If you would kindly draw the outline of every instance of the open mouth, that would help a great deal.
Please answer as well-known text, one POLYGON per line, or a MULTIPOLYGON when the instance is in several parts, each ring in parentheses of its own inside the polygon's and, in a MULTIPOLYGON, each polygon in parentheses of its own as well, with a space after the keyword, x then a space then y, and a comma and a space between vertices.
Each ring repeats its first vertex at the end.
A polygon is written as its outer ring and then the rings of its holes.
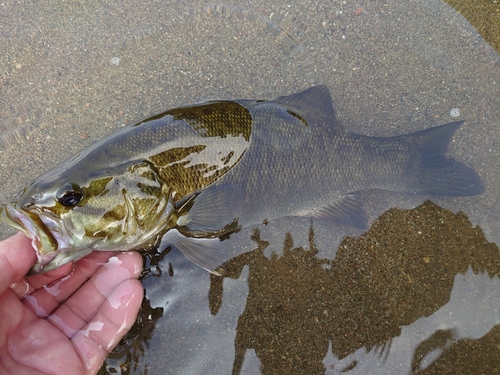
MULTIPOLYGON (((37 261, 31 268, 28 275, 42 274, 58 267, 75 259, 69 236, 61 222, 57 217, 52 217, 43 213, 32 212, 17 208, 13 205, 6 205, 0 208, 0 221, 5 223, 21 231, 32 240, 32 245, 37 255, 37 261)), ((81 257, 85 256, 93 250, 90 248, 86 251, 80 251, 81 257)))
POLYGON ((9 225, 21 231, 32 240, 32 246, 37 254, 38 260, 34 267, 38 265, 38 269, 52 260, 58 247, 57 240, 53 237, 51 233, 45 230, 43 224, 38 217, 33 218, 32 215, 27 214, 9 205, 0 208, 0 220, 9 225))

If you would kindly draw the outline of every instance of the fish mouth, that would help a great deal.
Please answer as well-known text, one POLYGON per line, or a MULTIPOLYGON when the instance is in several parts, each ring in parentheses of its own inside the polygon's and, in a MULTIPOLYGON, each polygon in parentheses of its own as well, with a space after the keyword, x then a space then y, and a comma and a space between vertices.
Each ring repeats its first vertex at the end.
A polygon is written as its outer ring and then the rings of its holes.
POLYGON ((6 205, 0 208, 0 220, 14 228, 23 232, 26 236, 32 240, 32 246, 36 253, 38 259, 31 269, 29 274, 38 274, 49 271, 44 267, 50 263, 56 255, 59 248, 59 242, 44 224, 44 220, 35 215, 16 208, 10 205, 6 205))

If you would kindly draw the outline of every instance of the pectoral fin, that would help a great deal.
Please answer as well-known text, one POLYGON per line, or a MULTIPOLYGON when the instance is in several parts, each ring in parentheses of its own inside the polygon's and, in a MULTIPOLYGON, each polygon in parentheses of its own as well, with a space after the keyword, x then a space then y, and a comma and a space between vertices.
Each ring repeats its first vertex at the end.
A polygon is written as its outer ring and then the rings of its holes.
POLYGON ((186 240, 176 243, 174 246, 180 250, 185 257, 202 268, 218 276, 224 276, 225 271, 222 265, 227 257, 224 250, 224 246, 221 245, 221 241, 217 238, 213 239, 200 239, 186 238, 186 240))
POLYGON ((224 270, 221 265, 228 260, 228 252, 222 241, 218 238, 193 238, 187 237, 182 234, 176 229, 170 229, 163 237, 159 249, 162 251, 170 246, 178 249, 188 259, 197 265, 213 274, 220 276, 224 275, 224 270))
POLYGON ((329 219, 337 223, 362 229, 366 229, 368 222, 364 208, 361 201, 359 199, 355 194, 349 194, 339 198, 326 206, 318 209, 309 211, 300 215, 312 218, 329 219))
POLYGON ((168 231, 162 238, 161 247, 173 246, 182 252, 184 256, 196 264, 214 274, 221 275, 223 271, 220 267, 222 263, 228 260, 227 240, 229 235, 241 229, 238 223, 239 212, 243 198, 241 190, 238 186, 228 185, 213 185, 179 202, 176 208, 178 212, 177 227, 168 231))
POLYGON ((180 216, 177 223, 179 227, 185 228, 180 232, 219 232, 223 228, 238 220, 239 214, 239 209, 243 200, 242 191, 238 186, 228 185, 221 185, 217 186, 211 186, 201 192, 195 194, 191 200, 187 203, 187 207, 180 208, 180 216))

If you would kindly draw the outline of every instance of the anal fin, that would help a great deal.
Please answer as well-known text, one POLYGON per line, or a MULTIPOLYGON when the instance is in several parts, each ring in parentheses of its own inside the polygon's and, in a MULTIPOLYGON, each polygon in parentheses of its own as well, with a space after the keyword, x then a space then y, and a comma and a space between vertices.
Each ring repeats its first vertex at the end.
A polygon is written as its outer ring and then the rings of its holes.
POLYGON ((331 220, 339 224, 350 226, 366 230, 368 222, 365 210, 361 202, 356 194, 349 194, 340 197, 336 200, 328 205, 315 210, 311 210, 299 215, 306 217, 331 220))

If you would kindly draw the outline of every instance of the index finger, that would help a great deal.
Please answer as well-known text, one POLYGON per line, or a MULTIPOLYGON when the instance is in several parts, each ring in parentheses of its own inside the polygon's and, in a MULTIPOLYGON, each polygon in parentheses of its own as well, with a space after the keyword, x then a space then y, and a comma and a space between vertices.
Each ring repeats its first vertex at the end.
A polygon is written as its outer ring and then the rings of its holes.
POLYGON ((37 258, 35 251, 31 244, 31 240, 21 232, 3 241, 0 241, 0 294, 6 291, 10 285, 25 276, 28 271, 35 262, 37 258))

